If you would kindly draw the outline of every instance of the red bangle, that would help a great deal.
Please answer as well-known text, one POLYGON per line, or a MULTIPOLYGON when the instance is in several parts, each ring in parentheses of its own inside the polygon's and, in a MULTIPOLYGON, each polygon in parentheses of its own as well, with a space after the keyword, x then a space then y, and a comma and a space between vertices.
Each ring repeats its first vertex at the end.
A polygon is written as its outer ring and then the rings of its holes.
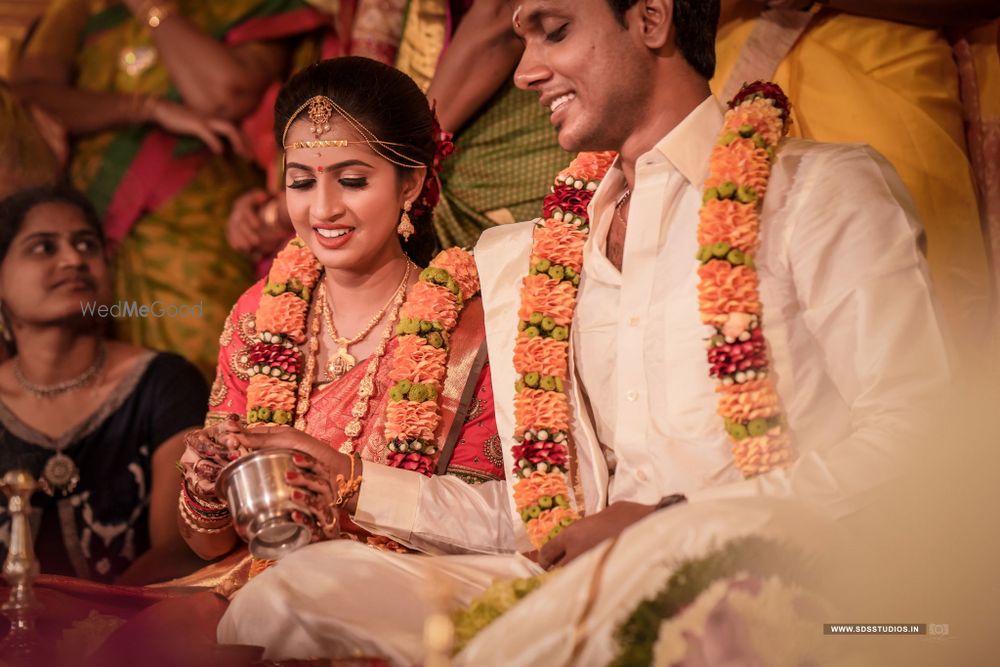
POLYGON ((230 513, 227 505, 212 503, 198 499, 190 492, 185 479, 182 483, 181 495, 184 503, 191 512, 204 519, 210 521, 217 521, 228 517, 230 513))

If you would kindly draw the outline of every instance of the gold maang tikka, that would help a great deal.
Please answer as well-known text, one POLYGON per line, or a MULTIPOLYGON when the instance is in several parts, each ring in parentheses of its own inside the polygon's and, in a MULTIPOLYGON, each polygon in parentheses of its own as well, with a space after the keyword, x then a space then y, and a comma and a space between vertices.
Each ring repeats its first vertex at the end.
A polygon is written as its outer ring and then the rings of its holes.
POLYGON ((317 138, 325 132, 329 131, 331 127, 329 122, 333 113, 333 108, 332 101, 325 97, 318 96, 312 98, 309 102, 307 111, 308 117, 312 123, 311 131, 317 138))
MULTIPOLYGON (((402 152, 397 148, 406 148, 405 144, 383 141, 378 138, 354 117, 329 97, 322 95, 317 95, 305 101, 291 114, 283 130, 282 137, 283 150, 287 151, 293 149, 312 148, 346 147, 351 144, 365 144, 377 154, 395 165, 406 168, 420 168, 428 166, 402 152), (319 139, 323 134, 331 129, 330 121, 335 111, 362 138, 358 140, 334 139, 319 139), (310 131, 317 139, 299 142, 286 143, 287 135, 291 126, 305 110, 311 123, 310 131)), ((282 158, 284 168, 284 154, 282 158)))

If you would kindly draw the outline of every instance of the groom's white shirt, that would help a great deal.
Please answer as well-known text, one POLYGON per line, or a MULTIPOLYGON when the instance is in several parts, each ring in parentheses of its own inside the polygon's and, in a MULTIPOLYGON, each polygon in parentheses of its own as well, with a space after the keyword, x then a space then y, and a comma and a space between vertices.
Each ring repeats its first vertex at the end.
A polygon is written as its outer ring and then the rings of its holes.
MULTIPOLYGON (((870 493, 899 471, 906 448, 919 439, 930 407, 946 386, 948 375, 944 341, 931 299, 928 274, 917 244, 920 229, 912 202, 890 165, 869 147, 786 140, 779 149, 762 212, 761 247, 755 259, 760 278, 764 330, 778 388, 800 457, 794 467, 742 481, 716 409, 715 381, 709 377, 704 344, 710 330, 700 322, 697 289, 697 223, 709 155, 722 122, 721 108, 710 97, 637 162, 621 274, 606 258, 606 236, 626 181, 616 164, 602 182, 590 206, 592 225, 571 338, 573 371, 570 387, 579 499, 588 514, 620 499, 651 503, 670 493, 685 493, 690 501, 750 495, 795 496, 838 517, 856 510, 870 493)), ((507 485, 498 481, 473 487, 449 478, 432 478, 366 468, 358 516, 399 539, 477 551, 527 549, 528 544, 507 485)), ((514 370, 512 364, 521 281, 528 267, 533 222, 486 230, 476 248, 485 312, 498 430, 503 442, 505 470, 512 471, 514 370)))

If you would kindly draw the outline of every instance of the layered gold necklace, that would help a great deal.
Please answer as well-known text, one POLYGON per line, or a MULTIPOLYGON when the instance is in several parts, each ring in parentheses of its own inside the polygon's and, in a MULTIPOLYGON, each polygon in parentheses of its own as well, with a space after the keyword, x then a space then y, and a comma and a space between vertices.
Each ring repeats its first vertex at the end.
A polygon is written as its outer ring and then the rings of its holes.
POLYGON ((336 353, 331 355, 326 366, 327 373, 332 380, 337 380, 354 368, 357 363, 357 359, 349 353, 349 348, 365 339, 383 317, 392 304, 396 302, 405 291, 413 263, 407 260, 403 278, 397 289, 383 307, 375 313, 362 330, 351 338, 340 336, 333 320, 333 309, 326 297, 325 287, 321 284, 322 297, 320 301, 320 309, 322 320, 330 337, 337 347, 336 353))
MULTIPOLYGON (((391 301, 375 315, 363 334, 367 335, 388 311, 387 322, 378 345, 369 360, 365 375, 359 384, 356 400, 351 411, 352 420, 344 428, 346 438, 339 448, 340 452, 350 454, 354 452, 355 438, 360 435, 363 429, 362 421, 367 417, 371 398, 375 392, 375 380, 380 362, 393 335, 398 314, 406 296, 406 288, 413 264, 408 259, 403 278, 391 301)), ((320 310, 311 319, 303 373, 298 389, 295 429, 305 430, 305 416, 309 408, 311 392, 316 375, 316 368, 323 325, 335 334, 328 308, 328 302, 325 285, 321 278, 314 297, 314 306, 320 310)), ((350 356, 352 363, 345 373, 356 365, 356 360, 350 356)), ((342 345, 338 337, 331 336, 337 344, 342 345)), ((331 378, 336 379, 344 375, 336 376, 331 372, 331 378)), ((346 353, 346 349, 340 349, 337 354, 346 353)), ((358 342, 365 336, 361 336, 354 342, 358 342)))

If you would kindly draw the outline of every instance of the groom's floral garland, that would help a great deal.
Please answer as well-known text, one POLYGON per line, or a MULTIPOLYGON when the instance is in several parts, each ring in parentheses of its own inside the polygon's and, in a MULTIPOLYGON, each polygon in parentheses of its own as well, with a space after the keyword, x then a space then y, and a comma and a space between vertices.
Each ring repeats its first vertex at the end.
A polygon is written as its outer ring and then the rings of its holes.
POLYGON ((389 451, 388 465, 431 475, 440 446, 436 433, 440 420, 438 400, 446 377, 449 338, 457 324, 462 307, 480 291, 478 275, 472 254, 458 248, 451 248, 440 253, 420 275, 418 283, 410 289, 397 326, 397 345, 389 377, 392 382, 386 414, 385 433, 389 451))
POLYGON ((789 465, 796 457, 782 416, 779 398, 770 378, 766 344, 761 327, 761 306, 758 275, 752 259, 760 245, 759 214, 765 194, 777 145, 789 126, 790 104, 777 84, 757 82, 744 86, 730 103, 719 139, 712 152, 698 228, 699 302, 702 322, 716 329, 707 346, 710 375, 720 380, 718 412, 731 439, 734 462, 746 478, 789 465))
MULTIPOLYGON (((699 302, 702 321, 716 328, 707 350, 711 376, 720 379, 718 411, 732 440, 735 464, 747 478, 791 463, 796 456, 781 414, 780 401, 769 376, 769 364, 762 329, 758 278, 752 259, 760 244, 759 211, 766 189, 777 144, 788 128, 790 103, 776 84, 758 82, 743 87, 730 104, 719 140, 711 155, 698 228, 699 302)), ((570 504, 567 481, 569 422, 569 403, 563 387, 568 378, 569 327, 574 311, 588 225, 587 205, 614 158, 614 153, 583 153, 557 179, 553 193, 545 199, 545 220, 535 228, 528 276, 523 281, 514 363, 518 376, 515 398, 515 504, 536 549, 579 517, 570 504)))
POLYGON ((583 248, 589 229, 587 206, 599 182, 613 161, 614 153, 582 153, 557 178, 553 192, 544 201, 544 219, 534 230, 529 273, 523 281, 519 314, 520 324, 514 350, 514 366, 518 377, 514 402, 516 444, 513 449, 515 482, 514 487, 515 504, 533 544, 537 549, 580 516, 571 505, 567 473, 569 462, 569 405, 564 386, 568 381, 569 328, 572 320, 583 261, 583 248))
MULTIPOLYGON (((387 408, 385 431, 390 451, 389 465, 431 474, 438 447, 435 432, 440 419, 438 401, 446 373, 448 339, 456 324, 463 304, 480 292, 474 259, 464 250, 453 248, 440 253, 420 275, 418 283, 409 290, 397 329, 399 343, 394 353, 390 378, 394 383, 387 408)), ((270 270, 256 313, 257 342, 248 351, 251 372, 247 393, 247 423, 252 424, 302 425, 300 414, 308 405, 295 405, 305 356, 298 347, 306 341, 306 325, 311 297, 320 277, 322 267, 301 239, 295 238, 277 255, 270 270)))

